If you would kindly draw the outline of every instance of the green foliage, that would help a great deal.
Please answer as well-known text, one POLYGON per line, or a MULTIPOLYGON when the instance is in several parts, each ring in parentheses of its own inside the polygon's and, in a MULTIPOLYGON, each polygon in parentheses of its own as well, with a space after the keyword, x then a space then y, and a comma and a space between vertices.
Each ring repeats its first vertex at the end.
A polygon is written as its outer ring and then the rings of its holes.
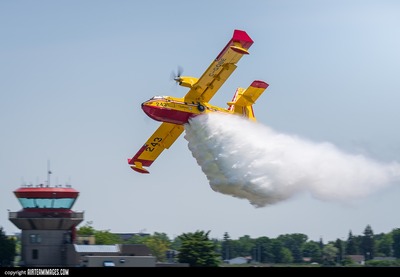
POLYGON ((90 227, 91 223, 89 222, 86 223, 86 224, 78 229, 77 230, 77 234, 80 235, 94 235, 96 231, 91 225, 90 227))
POLYGON ((374 234, 372 229, 370 225, 367 225, 364 231, 364 235, 362 238, 360 247, 364 256, 366 261, 369 260, 373 259, 375 255, 375 245, 374 234))
POLYGON ((158 233, 156 232, 151 236, 144 237, 143 244, 145 244, 150 250, 151 251, 152 255, 156 257, 158 262, 165 262, 167 259, 166 255, 168 250, 169 250, 171 243, 168 237, 165 233, 158 233))
POLYGON ((137 235, 133 235, 133 236, 129 238, 129 239, 124 242, 124 244, 144 244, 145 240, 146 240, 146 236, 137 235))
POLYGON ((293 261, 293 257, 290 251, 287 247, 285 247, 281 239, 275 239, 272 241, 271 250, 271 251, 273 255, 273 262, 276 263, 288 263, 293 261))
POLYGON ((292 263, 294 260, 292 253, 289 248, 283 247, 280 252, 281 259, 281 263, 292 263))
POLYGON ((388 257, 392 256, 392 246, 393 242, 392 235, 391 233, 387 234, 383 234, 380 239, 376 241, 377 249, 377 254, 379 254, 379 256, 384 256, 388 257))
POLYGON ((272 240, 266 236, 255 239, 256 249, 256 253, 258 254, 255 260, 258 262, 265 263, 270 263, 272 262, 274 258, 271 251, 272 247, 272 240))
POLYGON ((176 250, 180 248, 182 244, 182 241, 180 237, 178 236, 179 237, 175 237, 172 241, 170 246, 172 250, 173 249, 176 250))
POLYGON ((222 260, 227 260, 231 258, 232 248, 231 240, 229 235, 226 231, 224 234, 223 240, 221 244, 221 252, 222 260))
POLYGON ((246 235, 238 238, 238 243, 236 251, 238 252, 236 256, 235 254, 235 257, 240 256, 246 256, 250 254, 248 253, 251 253, 255 246, 255 240, 250 237, 251 236, 246 235))
POLYGON ((95 235, 94 233, 96 244, 105 245, 121 244, 122 242, 118 235, 112 233, 111 234, 109 230, 104 230, 106 231, 95 231, 95 235))
POLYGON ((393 260, 395 261, 387 260, 369 260, 365 262, 365 266, 372 267, 399 267, 400 265, 400 260, 393 260))
POLYGON ((323 260, 325 265, 334 265, 335 263, 336 257, 339 251, 333 244, 329 243, 330 244, 325 245, 322 252, 323 254, 323 260))
POLYGON ((358 245, 356 240, 351 231, 349 231, 349 233, 345 248, 345 254, 348 255, 354 255, 358 253, 358 245))
POLYGON ((293 262, 297 263, 301 263, 303 260, 303 255, 302 250, 304 245, 308 239, 307 235, 301 234, 296 233, 294 234, 279 235, 277 239, 281 241, 284 247, 285 247, 290 250, 293 260, 293 262))
POLYGON ((192 267, 215 267, 219 265, 220 261, 219 256, 216 252, 216 247, 215 243, 211 241, 208 237, 209 231, 205 233, 204 231, 197 231, 194 233, 186 233, 179 236, 182 242, 180 249, 179 247, 178 261, 181 263, 188 263, 192 267))
POLYGON ((13 238, 7 237, 4 231, 3 232, 3 227, 0 227, 0 267, 13 266, 15 256, 16 252, 16 240, 13 238))
POLYGON ((357 265, 356 262, 355 262, 352 260, 347 256, 345 256, 342 261, 342 266, 353 266, 357 265))
POLYGON ((392 230, 393 247, 393 253, 394 257, 398 258, 399 260, 400 256, 400 230, 399 228, 392 230))
POLYGON ((309 257, 311 258, 311 262, 316 262, 321 263, 322 261, 322 251, 320 247, 318 242, 313 241, 309 241, 305 243, 304 242, 303 251, 303 257, 309 257))
POLYGON ((342 263, 344 259, 344 242, 342 240, 338 239, 337 238, 333 245, 337 248, 338 252, 337 250, 337 262, 342 263))

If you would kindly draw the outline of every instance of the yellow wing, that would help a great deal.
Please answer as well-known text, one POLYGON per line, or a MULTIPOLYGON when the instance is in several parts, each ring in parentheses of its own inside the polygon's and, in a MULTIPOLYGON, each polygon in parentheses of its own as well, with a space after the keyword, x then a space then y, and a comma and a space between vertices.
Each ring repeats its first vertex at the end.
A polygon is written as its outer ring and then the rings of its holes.
POLYGON ((138 172, 143 173, 149 173, 147 169, 143 168, 143 166, 149 167, 154 161, 161 153, 164 149, 168 149, 176 140, 180 136, 184 130, 184 126, 163 122, 159 127, 135 155, 132 159, 128 159, 128 163, 130 164, 132 169, 138 172))
POLYGON ((186 102, 208 102, 212 98, 237 67, 236 64, 244 54, 249 54, 248 50, 253 43, 253 41, 245 31, 235 30, 232 38, 221 52, 197 81, 191 87, 190 91, 186 94, 185 99, 186 102))

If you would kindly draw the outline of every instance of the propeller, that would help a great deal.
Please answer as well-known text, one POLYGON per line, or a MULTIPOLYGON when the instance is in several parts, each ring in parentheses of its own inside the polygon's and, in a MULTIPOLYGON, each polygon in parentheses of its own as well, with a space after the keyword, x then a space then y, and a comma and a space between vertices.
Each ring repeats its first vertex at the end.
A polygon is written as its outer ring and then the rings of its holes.
POLYGON ((175 72, 171 72, 171 80, 173 80, 178 83, 180 83, 181 79, 180 80, 181 75, 183 72, 183 68, 180 66, 179 65, 175 74, 175 72))

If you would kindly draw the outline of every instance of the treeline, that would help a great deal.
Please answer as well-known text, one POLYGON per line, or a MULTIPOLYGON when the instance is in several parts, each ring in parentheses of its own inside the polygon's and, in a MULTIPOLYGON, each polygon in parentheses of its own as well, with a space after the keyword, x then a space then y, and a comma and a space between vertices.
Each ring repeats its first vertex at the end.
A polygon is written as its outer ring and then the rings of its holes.
POLYGON ((363 255, 366 265, 389 265, 400 266, 400 260, 377 262, 372 260, 376 257, 392 257, 400 259, 400 229, 394 229, 388 233, 374 234, 371 226, 367 225, 362 235, 354 235, 350 230, 346 240, 337 239, 333 241, 325 242, 321 239, 317 241, 309 240, 307 235, 298 233, 281 235, 275 238, 264 237, 252 238, 248 234, 237 239, 231 239, 229 233, 225 233, 222 240, 218 239, 212 239, 208 237, 209 232, 200 231, 181 235, 171 240, 165 233, 156 233, 145 236, 135 235, 128 239, 124 240, 119 236, 108 231, 96 231, 91 226, 87 225, 78 229, 78 235, 95 235, 96 244, 144 244, 148 246, 159 262, 188 262, 181 257, 185 254, 185 249, 190 249, 192 256, 212 255, 217 255, 219 263, 238 257, 248 258, 250 263, 273 264, 293 264, 316 263, 329 266, 340 265, 355 265, 348 255, 363 255), (209 249, 212 241, 213 249, 210 253, 205 253, 204 249, 209 249), (183 240, 186 248, 182 251, 183 240), (203 244, 207 244, 207 248, 203 244))
MULTIPOLYGON (((97 245, 125 244, 143 244, 147 246, 159 262, 172 262, 187 263, 191 266, 219 266, 236 257, 245 257, 249 263, 266 264, 297 264, 314 263, 327 266, 354 266, 354 261, 348 256, 355 255, 360 255, 364 257, 366 266, 400 266, 400 228, 394 229, 388 233, 375 234, 369 224, 361 235, 354 235, 350 230, 346 240, 337 239, 333 241, 325 242, 321 239, 317 241, 309 240, 307 236, 299 233, 280 235, 274 239, 264 236, 255 238, 245 235, 236 239, 231 239, 228 232, 224 234, 222 240, 209 238, 209 232, 199 231, 192 233, 186 233, 171 239, 164 233, 144 234, 135 234, 126 239, 117 234, 112 233, 108 230, 96 230, 88 223, 77 230, 77 236, 93 236, 97 245), (382 257, 393 258, 390 260, 376 260, 375 257, 382 257)), ((20 242, 14 237, 7 237, 0 226, 0 266, 12 266, 14 259, 20 248, 20 242)))

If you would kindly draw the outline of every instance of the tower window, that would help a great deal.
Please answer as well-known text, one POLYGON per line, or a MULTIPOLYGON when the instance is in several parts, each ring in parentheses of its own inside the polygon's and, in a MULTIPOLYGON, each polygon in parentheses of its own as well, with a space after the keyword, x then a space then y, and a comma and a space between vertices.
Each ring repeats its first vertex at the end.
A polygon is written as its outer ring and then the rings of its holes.
POLYGON ((39 255, 38 250, 39 249, 32 249, 32 259, 37 260, 39 255))
POLYGON ((41 238, 40 234, 30 234, 29 239, 30 237, 30 243, 34 244, 38 244, 41 243, 41 238))

